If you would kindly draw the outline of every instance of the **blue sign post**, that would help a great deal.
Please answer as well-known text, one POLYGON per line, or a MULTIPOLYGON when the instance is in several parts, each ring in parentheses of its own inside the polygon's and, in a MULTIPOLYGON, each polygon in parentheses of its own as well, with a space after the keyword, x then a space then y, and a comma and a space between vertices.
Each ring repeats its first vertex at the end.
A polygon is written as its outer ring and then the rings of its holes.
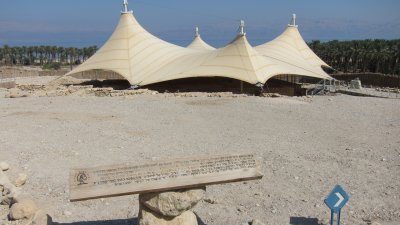
POLYGON ((331 225, 335 224, 334 223, 334 217, 336 213, 337 215, 337 225, 340 225, 340 219, 341 209, 345 206, 349 199, 348 195, 340 185, 337 185, 331 192, 327 197, 324 202, 331 210, 331 225))

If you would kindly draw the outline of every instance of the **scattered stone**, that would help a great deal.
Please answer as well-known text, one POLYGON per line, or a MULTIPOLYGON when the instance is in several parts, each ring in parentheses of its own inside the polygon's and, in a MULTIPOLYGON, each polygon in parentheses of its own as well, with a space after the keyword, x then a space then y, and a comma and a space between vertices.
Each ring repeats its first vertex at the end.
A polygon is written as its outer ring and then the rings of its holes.
POLYGON ((217 204, 217 200, 215 198, 211 197, 208 197, 204 199, 204 202, 211 204, 217 204))
POLYGON ((369 224, 371 225, 380 225, 382 224, 375 221, 374 221, 369 224))
POLYGON ((139 195, 139 200, 141 204, 142 204, 151 210, 160 214, 164 216, 171 217, 175 217, 180 215, 184 212, 192 208, 200 201, 204 198, 205 193, 205 189, 200 188, 198 189, 192 189, 180 191, 167 192, 157 193, 143 194, 139 195))
POLYGON ((17 88, 11 88, 13 89, 9 89, 9 98, 15 98, 28 97, 28 95, 24 93, 20 92, 21 91, 17 88))
POLYGON ((22 173, 20 174, 19 175, 15 182, 15 186, 18 187, 22 186, 26 183, 27 179, 27 175, 22 173))
POLYGON ((12 220, 18 220, 26 218, 27 219, 31 219, 38 210, 38 209, 35 203, 30 199, 23 199, 16 203, 11 206, 9 217, 12 220))
POLYGON ((0 204, 5 205, 10 205, 14 198, 18 196, 19 196, 20 192, 21 192, 19 188, 15 187, 9 180, 2 170, 0 170, 0 186, 2 186, 2 193, 0 196, 0 204))
POLYGON ((251 223, 251 225, 266 225, 260 221, 256 219, 254 219, 251 223))
POLYGON ((0 169, 3 171, 7 171, 9 168, 9 164, 5 162, 0 162, 0 169))
POLYGON ((153 214, 150 210, 143 206, 140 207, 139 216, 139 224, 142 225, 198 225, 196 215, 191 211, 187 211, 176 217, 167 217, 154 213, 153 214))
POLYGON ((274 93, 270 96, 273 98, 278 98, 283 96, 277 93, 274 93))
POLYGON ((319 225, 330 225, 330 220, 328 219, 321 219, 318 221, 319 225))
POLYGON ((19 89, 15 88, 11 88, 13 89, 9 89, 9 96, 8 94, 9 98, 18 98, 19 96, 19 89))
POLYGON ((63 214, 65 216, 71 216, 72 214, 72 213, 68 211, 64 211, 63 214))
POLYGON ((30 225, 52 225, 53 223, 52 218, 42 210, 40 210, 35 213, 35 214, 30 225))

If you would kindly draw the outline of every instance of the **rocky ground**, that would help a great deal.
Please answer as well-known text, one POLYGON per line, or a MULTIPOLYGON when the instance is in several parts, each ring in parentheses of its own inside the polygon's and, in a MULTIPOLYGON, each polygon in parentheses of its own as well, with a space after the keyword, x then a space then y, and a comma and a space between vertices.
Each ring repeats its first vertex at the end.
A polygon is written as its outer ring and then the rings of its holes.
MULTIPOLYGON (((22 189, 24 193, 29 194, 39 207, 52 216, 55 222, 62 225, 136 224, 139 210, 138 196, 128 196, 73 203, 69 202, 68 177, 70 168, 99 166, 124 162, 137 162, 172 158, 193 155, 207 155, 251 152, 262 158, 264 178, 260 180, 212 186, 207 187, 206 196, 194 209, 201 223, 209 225, 239 225, 255 219, 271 225, 293 224, 302 225, 326 224, 330 214, 323 201, 334 185, 341 184, 351 197, 342 214, 342 225, 370 224, 374 221, 384 225, 400 224, 400 101, 396 99, 366 98, 342 95, 307 98, 303 97, 284 97, 276 98, 235 95, 228 93, 176 93, 160 94, 149 90, 129 91, 118 91, 88 87, 64 86, 65 81, 51 77, 38 79, 17 79, 18 89, 10 90, 0 89, 0 161, 5 161, 11 166, 5 173, 13 182, 21 174, 26 174, 28 178, 22 189)), ((25 224, 18 221, 9 222, 7 218, 8 210, 7 206, 0 206, 0 224, 25 224)))

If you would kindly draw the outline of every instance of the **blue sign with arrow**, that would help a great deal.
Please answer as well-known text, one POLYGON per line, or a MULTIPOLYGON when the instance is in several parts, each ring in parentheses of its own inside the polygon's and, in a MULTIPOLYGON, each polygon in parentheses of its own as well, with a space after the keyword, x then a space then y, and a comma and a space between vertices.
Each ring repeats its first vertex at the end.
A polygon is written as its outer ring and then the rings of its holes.
POLYGON ((331 192, 325 200, 325 204, 331 209, 331 225, 333 225, 334 215, 334 214, 338 214, 337 224, 340 225, 340 217, 341 209, 345 206, 349 199, 348 195, 340 185, 337 185, 331 192))

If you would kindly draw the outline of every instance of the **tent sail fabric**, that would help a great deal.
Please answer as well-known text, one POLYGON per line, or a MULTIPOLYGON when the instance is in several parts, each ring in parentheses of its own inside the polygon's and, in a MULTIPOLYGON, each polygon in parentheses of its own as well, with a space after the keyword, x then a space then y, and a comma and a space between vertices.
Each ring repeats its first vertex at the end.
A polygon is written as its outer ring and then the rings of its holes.
POLYGON ((195 37, 191 43, 186 47, 190 49, 205 50, 215 50, 215 48, 208 44, 202 39, 200 34, 199 33, 198 27, 196 27, 196 33, 195 37))
POLYGON ((330 68, 331 67, 322 60, 311 50, 302 37, 299 31, 297 26, 289 25, 283 33, 275 39, 271 41, 261 45, 255 47, 256 50, 268 58, 273 58, 280 61, 290 64, 295 67, 301 68, 301 69, 309 71, 310 74, 314 74, 315 77, 326 79, 333 79, 321 68, 322 66, 330 68))
POLYGON ((196 36, 192 42, 186 47, 190 49, 207 50, 215 50, 215 48, 205 42, 201 37, 202 36, 196 36))
POLYGON ((252 84, 265 84, 270 77, 285 74, 291 74, 308 76, 326 79, 331 79, 322 69, 318 70, 310 61, 305 60, 301 52, 297 47, 288 44, 289 48, 284 50, 280 45, 254 48, 250 45, 245 34, 240 34, 229 44, 222 48, 215 49, 205 43, 198 34, 191 46, 184 48, 164 41, 154 36, 148 32, 140 25, 131 12, 123 12, 119 22, 114 32, 106 43, 90 58, 66 75, 71 75, 92 70, 103 70, 116 72, 126 79, 132 85, 141 86, 178 79, 200 77, 225 77, 240 80, 252 84), (279 47, 284 51, 279 53, 279 47), (270 55, 276 53, 276 58, 270 55))

